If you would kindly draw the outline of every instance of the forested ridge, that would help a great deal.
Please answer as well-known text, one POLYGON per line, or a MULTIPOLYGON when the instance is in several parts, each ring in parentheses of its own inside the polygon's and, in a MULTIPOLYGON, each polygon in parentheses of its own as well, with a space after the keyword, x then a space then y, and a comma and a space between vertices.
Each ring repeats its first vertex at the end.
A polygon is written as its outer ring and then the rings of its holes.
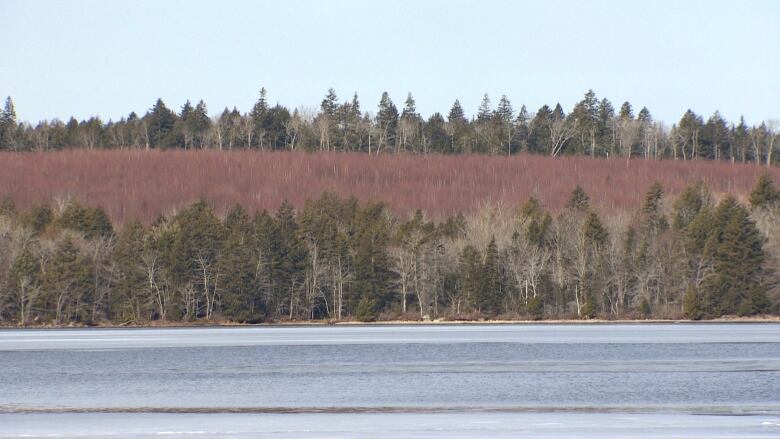
POLYGON ((364 202, 327 193, 296 210, 287 202, 274 211, 249 212, 238 205, 219 217, 206 202, 195 202, 148 225, 132 221, 116 229, 102 207, 87 207, 72 200, 18 211, 10 199, 0 206, 0 318, 4 324, 79 324, 208 321, 261 322, 286 320, 469 319, 491 318, 556 319, 678 318, 705 319, 728 315, 747 316, 778 313, 777 280, 780 255, 780 194, 767 173, 757 181, 746 206, 730 195, 716 201, 704 183, 694 183, 672 200, 659 183, 647 188, 641 207, 630 215, 598 212, 581 186, 573 189, 563 212, 552 216, 538 199, 530 198, 520 206, 487 205, 476 211, 431 222, 421 210, 407 218, 395 215, 382 203, 364 202))
POLYGON ((689 159, 708 159, 771 164, 778 162, 778 121, 771 120, 750 124, 743 119, 730 123, 717 112, 705 118, 689 109, 671 127, 655 120, 646 106, 637 110, 627 101, 617 108, 606 98, 599 99, 591 89, 566 113, 561 105, 544 105, 535 112, 523 106, 516 110, 507 96, 502 95, 495 107, 486 93, 475 115, 470 116, 457 99, 446 114, 436 112, 425 118, 418 113, 413 95, 409 93, 400 110, 385 91, 374 112, 364 111, 357 94, 343 102, 331 88, 317 109, 293 108, 270 104, 263 88, 256 102, 249 111, 242 113, 235 107, 210 115, 206 104, 202 100, 193 105, 188 100, 178 112, 171 110, 160 98, 143 116, 133 112, 117 121, 103 121, 98 115, 85 120, 46 120, 35 123, 19 122, 11 97, 7 99, 0 115, 0 150, 23 151, 43 151, 67 148, 106 149, 243 149, 325 151, 357 151, 375 154, 387 152, 442 153, 475 153, 509 155, 526 152, 555 156, 566 155, 689 159))

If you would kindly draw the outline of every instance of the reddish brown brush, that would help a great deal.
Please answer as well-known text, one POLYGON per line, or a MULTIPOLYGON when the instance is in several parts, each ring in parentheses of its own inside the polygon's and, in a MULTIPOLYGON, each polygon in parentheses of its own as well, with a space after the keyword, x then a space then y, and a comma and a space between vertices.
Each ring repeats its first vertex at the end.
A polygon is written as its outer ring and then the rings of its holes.
MULTIPOLYGON (((732 193, 743 199, 766 168, 748 164, 696 161, 661 161, 613 159, 594 159, 586 157, 550 157, 524 154, 511 157, 495 157, 480 155, 388 155, 371 156, 359 153, 317 153, 238 151, 108 151, 68 150, 59 153, 0 153, 0 199, 10 197, 22 210, 36 204, 50 204, 54 199, 68 196, 90 205, 102 205, 118 225, 135 218, 145 222, 199 198, 207 200, 219 213, 238 202, 250 210, 277 208, 285 199, 298 206, 326 191, 355 196, 362 200, 385 201, 396 213, 405 214, 419 208, 434 217, 473 210, 485 201, 518 205, 534 195, 553 213, 561 210, 574 187, 581 184, 600 211, 635 209, 639 206, 646 190, 655 181, 659 181, 668 193, 677 194, 692 181, 704 180, 715 194, 732 193)), ((780 168, 769 169, 776 182, 780 180, 780 168)))

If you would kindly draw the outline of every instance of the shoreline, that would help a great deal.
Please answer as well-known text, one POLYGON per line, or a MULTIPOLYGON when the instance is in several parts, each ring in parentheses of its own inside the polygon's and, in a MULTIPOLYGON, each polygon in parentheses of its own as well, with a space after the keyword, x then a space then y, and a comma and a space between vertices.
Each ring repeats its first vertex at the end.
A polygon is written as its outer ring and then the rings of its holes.
POLYGON ((193 322, 153 322, 142 324, 125 324, 102 323, 92 325, 80 324, 54 325, 56 324, 24 325, 0 324, 0 330, 21 329, 121 329, 134 328, 138 329, 161 328, 210 328, 223 327, 227 328, 250 327, 319 327, 342 326, 447 326, 470 325, 607 325, 630 324, 652 324, 656 325, 671 324, 756 324, 780 324, 780 316, 763 316, 761 317, 724 317, 706 320, 668 319, 618 319, 614 320, 600 319, 579 320, 571 319, 531 320, 514 319, 508 320, 453 320, 437 319, 428 321, 420 320, 386 320, 369 322, 353 321, 344 321, 336 322, 311 320, 270 322, 264 323, 246 323, 213 321, 193 322))

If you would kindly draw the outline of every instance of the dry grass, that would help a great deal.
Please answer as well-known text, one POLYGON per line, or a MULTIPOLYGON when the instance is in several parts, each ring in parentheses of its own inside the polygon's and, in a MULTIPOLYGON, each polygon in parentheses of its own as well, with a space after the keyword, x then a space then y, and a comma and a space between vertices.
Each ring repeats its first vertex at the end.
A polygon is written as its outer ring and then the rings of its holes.
MULTIPOLYGON (((533 194, 554 212, 561 210, 574 185, 581 184, 601 211, 634 209, 640 204, 646 189, 655 181, 660 181, 668 193, 676 194, 692 181, 703 179, 716 194, 732 193, 743 199, 765 168, 753 165, 712 162, 653 161, 578 157, 551 157, 521 154, 510 158, 479 155, 442 156, 390 155, 371 156, 359 153, 308 153, 240 151, 103 151, 69 150, 49 153, 0 153, 0 198, 11 197, 21 209, 69 196, 91 205, 102 205, 119 225, 132 218, 147 221, 199 198, 207 200, 219 212, 238 202, 251 210, 277 208, 285 198, 298 207, 307 199, 317 198, 324 190, 346 195, 354 195, 360 199, 385 201, 397 213, 404 214, 419 208, 436 217, 460 211, 467 212, 486 202, 501 202, 510 205, 520 204, 533 194)), ((776 182, 780 182, 780 167, 770 170, 776 182)))

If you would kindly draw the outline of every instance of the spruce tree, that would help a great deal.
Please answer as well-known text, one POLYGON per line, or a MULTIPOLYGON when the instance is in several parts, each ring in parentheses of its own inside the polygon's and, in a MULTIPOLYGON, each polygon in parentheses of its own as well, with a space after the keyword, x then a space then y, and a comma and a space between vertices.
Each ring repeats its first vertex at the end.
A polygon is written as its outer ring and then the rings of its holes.
POLYGON ((481 103, 478 109, 477 118, 477 122, 487 122, 491 120, 493 115, 491 100, 486 92, 483 96, 481 103))
POLYGON ((780 191, 776 190, 772 178, 770 174, 764 173, 759 178, 755 186, 749 196, 750 205, 752 210, 763 209, 771 209, 780 206, 780 191))
POLYGON ((483 294, 484 281, 483 276, 482 260, 478 250, 471 245, 466 245, 461 252, 459 264, 460 284, 460 298, 465 306, 477 311, 479 304, 479 299, 483 294))
POLYGON ((152 302, 154 292, 150 290, 150 286, 148 281, 144 257, 145 239, 145 231, 143 225, 137 221, 132 221, 124 227, 119 235, 112 257, 116 265, 116 275, 114 287, 112 288, 111 309, 111 317, 123 322, 132 321, 138 323, 148 319, 151 315, 148 304, 152 302))
POLYGON ((222 305, 222 314, 227 318, 235 321, 250 322, 262 321, 264 310, 255 276, 256 263, 253 258, 250 248, 250 235, 251 231, 249 217, 240 205, 236 205, 230 212, 225 221, 225 236, 222 246, 222 253, 218 263, 221 275, 222 305))
POLYGON ((386 223, 385 208, 383 204, 369 204, 360 210, 356 225, 357 229, 353 242, 354 262, 354 269, 353 294, 351 298, 357 317, 361 320, 371 320, 375 319, 387 299, 390 287, 391 276, 390 261, 387 252, 387 246, 389 242, 388 224, 386 223))
POLYGON ((479 311, 484 314, 492 315, 499 314, 502 310, 502 301, 504 293, 504 283, 502 277, 500 262, 500 257, 496 242, 493 236, 486 248, 484 262, 482 266, 482 284, 476 299, 476 304, 479 311))
POLYGON ((57 245, 44 276, 44 288, 46 292, 48 304, 47 308, 54 311, 53 317, 57 323, 63 323, 69 321, 85 322, 89 320, 90 314, 89 292, 90 288, 90 269, 85 259, 71 237, 67 235, 57 245))
POLYGON ((15 140, 17 127, 17 117, 13 101, 9 95, 5 101, 4 107, 2 111, 0 111, 0 150, 4 149, 9 150, 16 149, 16 144, 15 140))
POLYGON ((569 199, 566 204, 566 208, 573 210, 573 211, 582 213, 588 211, 590 208, 590 201, 589 197, 581 186, 577 185, 571 194, 569 199))
POLYGON ((674 211, 674 216, 672 225, 675 230, 679 231, 685 229, 703 209, 708 209, 710 205, 710 196, 709 191, 702 181, 698 181, 688 186, 675 201, 673 205, 674 211))
POLYGON ((456 124, 463 124, 467 123, 467 119, 466 119, 464 111, 458 99, 456 99, 451 108, 448 114, 448 122, 456 124))
POLYGON ((641 221, 644 232, 648 235, 648 239, 653 239, 668 228, 668 223, 663 213, 662 209, 663 189, 659 182, 655 182, 649 189, 646 194, 645 199, 641 208, 641 221))

